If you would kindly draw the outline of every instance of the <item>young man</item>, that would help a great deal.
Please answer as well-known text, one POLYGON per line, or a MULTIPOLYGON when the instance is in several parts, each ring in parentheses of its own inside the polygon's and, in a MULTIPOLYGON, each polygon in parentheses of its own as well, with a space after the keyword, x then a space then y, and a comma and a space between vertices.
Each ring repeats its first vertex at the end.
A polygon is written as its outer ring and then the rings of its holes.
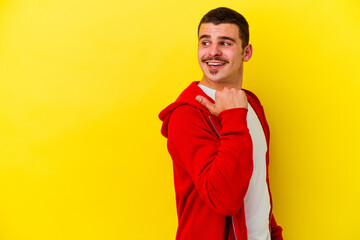
POLYGON ((282 228, 277 225, 272 213, 272 202, 269 188, 268 165, 269 130, 260 101, 254 94, 246 90, 242 90, 243 72, 243 63, 250 60, 252 53, 252 47, 249 43, 249 32, 247 22, 243 16, 229 8, 217 8, 209 12, 201 19, 198 29, 198 60, 203 73, 203 77, 200 82, 194 82, 180 94, 177 100, 162 111, 159 116, 163 122, 162 133, 168 140, 168 149, 173 161, 174 177, 178 219, 178 227, 176 239, 209 240, 231 239, 244 240, 259 240, 282 239, 282 228))

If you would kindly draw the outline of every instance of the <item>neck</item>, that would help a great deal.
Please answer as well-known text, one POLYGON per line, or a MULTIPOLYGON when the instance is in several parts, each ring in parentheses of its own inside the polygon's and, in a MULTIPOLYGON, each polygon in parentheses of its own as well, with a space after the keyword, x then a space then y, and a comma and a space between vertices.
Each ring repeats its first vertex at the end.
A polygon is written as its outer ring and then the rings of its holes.
POLYGON ((218 81, 220 82, 213 81, 209 79, 204 75, 202 79, 199 84, 201 84, 210 88, 219 91, 224 89, 225 87, 230 89, 233 88, 240 90, 242 87, 242 76, 240 76, 237 80, 231 81, 218 81))

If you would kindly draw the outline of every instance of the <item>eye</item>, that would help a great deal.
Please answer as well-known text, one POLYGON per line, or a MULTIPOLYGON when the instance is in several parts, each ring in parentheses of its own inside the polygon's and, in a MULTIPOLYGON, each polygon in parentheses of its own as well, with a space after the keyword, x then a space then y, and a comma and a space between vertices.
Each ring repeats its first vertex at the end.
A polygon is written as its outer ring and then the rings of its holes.
POLYGON ((221 42, 220 44, 224 46, 229 46, 232 45, 228 42, 221 42))
POLYGON ((210 42, 206 41, 202 41, 201 44, 201 45, 206 46, 210 45, 210 42))

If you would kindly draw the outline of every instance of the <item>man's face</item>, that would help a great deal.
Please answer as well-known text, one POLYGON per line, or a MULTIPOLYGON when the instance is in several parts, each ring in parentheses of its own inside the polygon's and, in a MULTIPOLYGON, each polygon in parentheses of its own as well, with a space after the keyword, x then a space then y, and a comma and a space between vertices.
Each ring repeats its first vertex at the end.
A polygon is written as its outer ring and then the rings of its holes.
POLYGON ((242 74, 243 61, 244 53, 241 40, 239 36, 239 29, 236 24, 228 23, 215 25, 211 23, 205 23, 200 25, 199 33, 198 56, 198 60, 205 77, 209 80, 220 83, 229 83, 238 81, 240 74, 242 74))

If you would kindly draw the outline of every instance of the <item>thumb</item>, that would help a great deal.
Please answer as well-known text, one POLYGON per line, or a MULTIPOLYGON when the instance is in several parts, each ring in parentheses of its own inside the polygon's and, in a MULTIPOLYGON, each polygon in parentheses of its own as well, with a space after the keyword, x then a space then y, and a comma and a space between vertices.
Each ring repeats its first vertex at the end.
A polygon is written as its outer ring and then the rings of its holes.
POLYGON ((196 95, 196 100, 202 104, 204 106, 212 113, 214 114, 214 104, 209 101, 209 100, 202 96, 198 95, 197 97, 196 95))

